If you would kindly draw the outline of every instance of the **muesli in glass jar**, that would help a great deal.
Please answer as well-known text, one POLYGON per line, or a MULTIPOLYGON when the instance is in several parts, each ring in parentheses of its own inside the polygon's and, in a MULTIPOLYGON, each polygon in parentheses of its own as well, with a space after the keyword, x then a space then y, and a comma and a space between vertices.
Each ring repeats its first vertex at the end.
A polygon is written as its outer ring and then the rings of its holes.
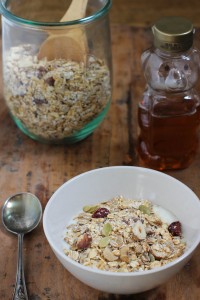
MULTIPOLYGON (((104 118, 109 108, 111 99, 111 79, 112 75, 109 25, 108 14, 111 4, 111 0, 99 1, 86 1, 85 14, 80 20, 62 21, 62 16, 69 6, 69 1, 60 1, 52 7, 52 1, 42 1, 34 0, 34 10, 27 12, 29 5, 26 0, 22 0, 16 5, 15 1, 11 1, 1 0, 3 36, 3 71, 4 97, 12 117, 19 128, 26 134, 32 138, 42 142, 53 143, 74 143, 91 134, 104 118), (74 41, 78 34, 82 42, 76 42, 73 49, 69 41, 74 41), (44 16, 41 12, 41 5, 45 5, 44 16), (50 45, 48 49, 46 44, 50 41, 50 45)), ((73 0, 74 6, 77 0, 73 0)))

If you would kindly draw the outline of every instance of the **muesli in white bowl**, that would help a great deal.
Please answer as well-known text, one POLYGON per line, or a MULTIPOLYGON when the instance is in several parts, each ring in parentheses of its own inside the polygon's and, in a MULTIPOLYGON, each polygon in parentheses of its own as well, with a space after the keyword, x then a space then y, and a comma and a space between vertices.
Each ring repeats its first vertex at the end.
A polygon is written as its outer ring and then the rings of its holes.
POLYGON ((86 266, 97 268, 101 270, 116 272, 132 272, 137 271, 150 270, 156 267, 160 267, 174 260, 182 255, 185 249, 186 245, 182 237, 181 223, 170 213, 158 206, 153 205, 149 200, 136 200, 126 199, 121 195, 110 200, 94 205, 88 205, 83 207, 83 211, 74 218, 75 222, 67 226, 66 235, 64 239, 70 247, 65 249, 65 254, 74 260, 86 266), (158 214, 162 211, 162 217, 158 214))
MULTIPOLYGON (((63 184, 53 195, 47 204, 44 212, 43 221, 44 231, 51 248, 62 265, 78 279, 91 287, 105 292, 117 294, 129 294, 142 292, 156 287, 164 283, 179 272, 184 265, 190 260, 194 252, 200 241, 200 202, 197 196, 184 184, 172 177, 160 172, 149 169, 137 167, 119 166, 93 170, 79 175, 63 184), (63 250, 67 248, 66 237, 66 226, 74 223, 73 218, 78 215, 83 211, 83 207, 90 205, 98 206, 100 202, 112 200, 117 195, 123 195, 123 199, 146 199, 156 206, 160 208, 160 215, 163 219, 163 210, 169 212, 176 218, 169 220, 165 220, 168 224, 175 221, 180 222, 182 229, 182 234, 186 247, 181 255, 172 261, 158 267, 127 272, 102 270, 92 266, 84 265, 67 256, 63 250)), ((154 242, 150 251, 146 251, 149 256, 143 255, 149 260, 151 251, 156 251, 154 242)), ((170 236, 170 240, 179 241, 179 237, 170 236)), ((113 219, 109 219, 110 226, 114 229, 113 219)), ((102 228, 102 220, 95 218, 102 228)), ((110 262, 106 260, 106 269, 108 263, 114 264, 116 261, 110 262)), ((125 229, 130 227, 128 224, 124 223, 125 229)), ((107 237, 112 237, 112 231, 107 237)), ((126 268, 126 261, 124 266, 118 268, 126 268)), ((109 227, 103 229, 110 231, 109 227)), ((83 223, 83 233, 85 231, 83 223)), ((133 232, 133 227, 129 229, 133 232)), ((87 223, 87 220, 82 221, 87 223)))

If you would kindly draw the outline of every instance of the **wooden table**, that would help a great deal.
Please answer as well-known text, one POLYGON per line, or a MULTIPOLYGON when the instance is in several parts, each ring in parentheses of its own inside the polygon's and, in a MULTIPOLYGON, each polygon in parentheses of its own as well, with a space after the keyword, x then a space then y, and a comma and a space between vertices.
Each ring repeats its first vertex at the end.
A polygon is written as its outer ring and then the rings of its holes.
POLYGON ((111 12, 111 21, 117 24, 127 24, 137 26, 148 26, 154 23, 158 19, 164 16, 180 16, 188 18, 192 21, 195 26, 200 26, 200 4, 199 0, 189 0, 191 1, 183 0, 170 0, 166 1, 162 0, 138 0, 140 1, 132 0, 113 0, 113 8, 111 12))
MULTIPOLYGON (((140 58, 141 53, 150 43, 151 38, 150 30, 146 28, 120 24, 112 25, 113 69, 114 73, 112 105, 106 118, 99 128, 90 136, 82 142, 68 146, 53 146, 41 144, 28 138, 14 124, 9 115, 1 94, 0 125, 0 203, 1 207, 9 195, 22 191, 30 191, 39 197, 44 208, 50 197, 59 186, 77 174, 96 168, 118 165, 139 165, 135 148, 137 136, 137 103, 141 98, 145 82, 141 71, 140 58)), ((42 224, 32 233, 26 236, 24 240, 24 260, 27 288, 31 300, 97 300, 115 299, 160 300, 200 300, 200 246, 190 262, 170 281, 156 289, 141 294, 128 296, 110 295, 93 289, 80 282, 64 269, 53 254, 44 235, 42 224)), ((15 236, 7 233, 0 223, 0 300, 7 300, 11 298, 15 280, 17 249, 17 240, 15 236)), ((186 184, 200 197, 200 149, 197 156, 191 166, 185 170, 166 172, 186 184)))

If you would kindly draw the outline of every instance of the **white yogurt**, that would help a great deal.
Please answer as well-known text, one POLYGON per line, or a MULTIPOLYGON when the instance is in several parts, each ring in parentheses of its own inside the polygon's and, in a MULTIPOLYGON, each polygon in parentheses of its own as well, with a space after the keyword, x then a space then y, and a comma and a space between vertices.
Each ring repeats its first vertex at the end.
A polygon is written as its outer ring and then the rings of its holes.
POLYGON ((156 205, 153 205, 153 212, 160 218, 163 223, 171 224, 173 222, 177 221, 177 217, 174 215, 169 211, 160 206, 156 205))

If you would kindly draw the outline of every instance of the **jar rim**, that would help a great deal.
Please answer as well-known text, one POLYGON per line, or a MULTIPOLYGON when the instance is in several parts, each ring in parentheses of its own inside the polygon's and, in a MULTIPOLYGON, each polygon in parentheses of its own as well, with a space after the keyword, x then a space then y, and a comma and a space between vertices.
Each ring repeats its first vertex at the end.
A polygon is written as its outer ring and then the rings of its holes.
POLYGON ((85 23, 90 23, 95 20, 100 18, 106 14, 107 14, 110 9, 112 5, 112 0, 106 0, 106 2, 104 6, 93 14, 89 16, 80 19, 64 22, 45 22, 29 20, 21 17, 17 16, 9 11, 5 6, 6 0, 0 0, 0 13, 5 17, 11 21, 24 24, 31 26, 54 27, 52 26, 59 27, 66 26, 79 25, 85 23))

